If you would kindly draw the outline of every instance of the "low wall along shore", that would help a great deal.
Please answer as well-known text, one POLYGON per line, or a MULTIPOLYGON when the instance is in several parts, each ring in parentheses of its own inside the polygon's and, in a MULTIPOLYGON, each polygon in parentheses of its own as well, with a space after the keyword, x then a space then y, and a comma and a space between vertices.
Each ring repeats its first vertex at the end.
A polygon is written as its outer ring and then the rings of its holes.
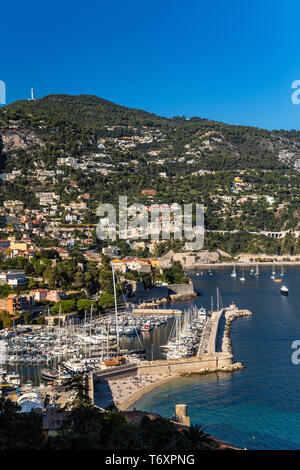
POLYGON ((171 374, 175 374, 177 375, 191 373, 198 373, 204 370, 212 370, 216 371, 217 369, 230 367, 232 364, 232 355, 219 353, 219 354, 206 355, 202 357, 198 357, 168 360, 161 360, 150 362, 145 362, 137 368, 137 375, 148 375, 171 374))

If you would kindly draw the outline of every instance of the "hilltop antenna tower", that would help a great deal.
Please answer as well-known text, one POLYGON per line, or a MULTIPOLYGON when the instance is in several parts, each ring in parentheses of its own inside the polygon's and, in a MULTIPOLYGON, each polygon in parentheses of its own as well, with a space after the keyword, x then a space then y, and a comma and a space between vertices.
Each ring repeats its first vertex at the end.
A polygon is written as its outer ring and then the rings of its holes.
POLYGON ((34 88, 31 88, 31 100, 34 100, 34 88))

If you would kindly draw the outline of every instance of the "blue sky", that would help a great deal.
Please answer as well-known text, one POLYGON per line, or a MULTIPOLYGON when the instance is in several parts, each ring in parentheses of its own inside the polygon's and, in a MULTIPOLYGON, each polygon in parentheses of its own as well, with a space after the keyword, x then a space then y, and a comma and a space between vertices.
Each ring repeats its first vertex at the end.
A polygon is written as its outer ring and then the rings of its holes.
POLYGON ((91 1, 79 2, 66 0, 46 2, 29 1, 2 2, 0 9, 1 45, 0 80, 6 81, 8 102, 29 97, 32 85, 37 98, 54 93, 81 94, 93 94, 126 106, 140 108, 165 116, 179 115, 204 117, 235 124, 242 124, 268 128, 300 129, 300 105, 292 105, 292 81, 300 79, 300 31, 299 24, 300 2, 288 0, 163 0, 91 1))

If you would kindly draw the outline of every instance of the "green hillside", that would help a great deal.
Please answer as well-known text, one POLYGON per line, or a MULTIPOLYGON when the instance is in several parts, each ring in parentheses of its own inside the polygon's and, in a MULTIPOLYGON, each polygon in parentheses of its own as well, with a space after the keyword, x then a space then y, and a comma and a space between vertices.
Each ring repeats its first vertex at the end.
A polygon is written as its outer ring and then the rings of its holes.
MULTIPOLYGON (((299 201, 300 175, 298 171, 300 160, 300 131, 269 131, 258 128, 227 124, 196 117, 189 119, 183 117, 165 118, 140 110, 127 108, 93 96, 50 95, 38 100, 17 101, 0 109, 0 173, 2 173, 0 202, 16 199, 24 201, 25 209, 39 209, 39 203, 35 195, 36 191, 52 191, 61 198, 55 219, 66 224, 64 206, 76 201, 85 193, 89 193, 88 208, 79 215, 82 223, 95 223, 97 219, 95 211, 99 203, 108 202, 117 204, 119 195, 127 195, 129 203, 137 202, 146 203, 204 203, 206 211, 205 218, 206 228, 210 230, 271 231, 298 229, 300 225, 299 201), (143 192, 150 189, 156 193, 150 197, 143 192), (274 198, 274 204, 268 203, 266 197, 274 198)), ((259 249, 260 240, 257 236, 254 249, 251 234, 244 238, 248 250, 259 249)), ((232 235, 220 241, 218 235, 218 244, 226 250, 233 240, 232 235)), ((208 236, 209 248, 214 248, 216 240, 213 235, 208 236)), ((269 250, 275 249, 272 243, 269 250)))

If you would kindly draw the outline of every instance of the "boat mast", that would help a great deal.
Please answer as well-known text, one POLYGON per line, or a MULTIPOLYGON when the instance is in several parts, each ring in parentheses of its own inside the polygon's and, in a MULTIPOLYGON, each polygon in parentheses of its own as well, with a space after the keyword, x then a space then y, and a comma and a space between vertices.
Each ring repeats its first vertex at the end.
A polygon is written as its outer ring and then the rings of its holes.
POLYGON ((91 358, 92 341, 92 329, 91 331, 92 327, 92 320, 93 308, 93 304, 91 304, 90 317, 90 346, 89 357, 91 358))
POLYGON ((223 304, 219 290, 219 288, 217 288, 217 311, 221 310, 223 308, 223 304))
POLYGON ((115 276, 113 265, 112 265, 113 283, 114 296, 115 306, 116 325, 117 335, 117 351, 119 351, 119 334, 118 319, 117 302, 116 293, 115 276))

